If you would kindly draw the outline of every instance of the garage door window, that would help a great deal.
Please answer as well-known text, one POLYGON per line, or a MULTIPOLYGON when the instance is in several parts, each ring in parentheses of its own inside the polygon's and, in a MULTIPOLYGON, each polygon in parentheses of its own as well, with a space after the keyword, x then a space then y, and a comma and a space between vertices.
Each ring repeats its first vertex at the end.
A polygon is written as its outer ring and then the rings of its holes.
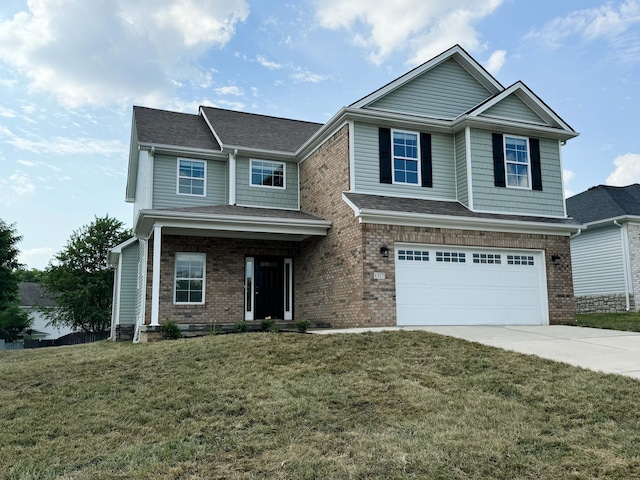
POLYGON ((407 250, 398 250, 398 260, 415 261, 429 261, 429 251, 407 250))
POLYGON ((453 252, 442 252, 438 251, 436 254, 436 261, 439 262, 461 263, 465 263, 465 253, 453 252))
POLYGON ((534 257, 525 255, 507 255, 507 265, 515 265, 534 266, 534 257))
POLYGON ((473 264, 501 264, 501 256, 502 255, 498 254, 473 253, 473 264))

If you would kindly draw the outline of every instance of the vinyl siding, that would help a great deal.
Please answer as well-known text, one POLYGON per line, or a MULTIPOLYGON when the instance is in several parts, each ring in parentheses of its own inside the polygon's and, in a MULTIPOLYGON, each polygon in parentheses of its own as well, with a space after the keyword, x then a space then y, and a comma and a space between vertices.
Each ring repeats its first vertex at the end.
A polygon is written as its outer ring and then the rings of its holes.
POLYGON ((177 170, 177 156, 156 155, 154 160, 153 177, 153 208, 166 208, 187 207, 209 205, 220 205, 225 203, 226 188, 225 183, 225 162, 219 161, 207 161, 206 197, 180 195, 176 194, 177 170))
POLYGON ((535 191, 526 189, 495 187, 494 183, 492 141, 492 132, 475 129, 471 129, 471 145, 474 209, 479 211, 502 212, 551 216, 564 216, 564 200, 562 192, 562 176, 560 164, 559 147, 557 140, 540 139, 540 149, 543 191, 535 191))
POLYGON ((381 184, 379 175, 379 153, 378 126, 361 123, 355 123, 354 128, 355 187, 356 191, 385 195, 408 196, 416 198, 451 200, 456 199, 453 135, 431 133, 432 149, 432 159, 433 187, 426 187, 397 184, 381 184))
POLYGON ((372 103, 368 107, 390 111, 411 113, 419 115, 447 119, 452 119, 467 111, 487 99, 491 94, 453 58, 446 61, 372 103))
POLYGON ((615 226, 590 232, 586 230, 580 235, 571 240, 571 254, 574 288, 575 296, 625 293, 625 283, 621 235, 620 228, 615 226))
POLYGON ((250 159, 246 157, 238 157, 236 167, 236 200, 238 205, 291 209, 298 209, 298 169, 296 162, 285 162, 285 189, 254 186, 250 186, 250 159))
POLYGON ((138 241, 137 281, 136 282, 136 298, 135 313, 136 321, 141 317, 144 298, 144 294, 146 287, 144 274, 147 268, 147 241, 138 241))
POLYGON ((469 208, 468 182, 467 173, 466 150, 465 131, 460 131, 455 134, 455 157, 456 163, 457 187, 457 200, 469 208))
POLYGON ((137 276, 139 248, 137 243, 134 243, 122 250, 122 269, 120 273, 120 290, 119 294, 120 298, 119 324, 135 324, 137 296, 137 276))
POLYGON ((521 100, 514 94, 512 94, 507 97, 481 114, 480 116, 490 116, 523 121, 543 125, 547 124, 521 100))
POLYGON ((138 153, 139 157, 138 164, 138 170, 136 180, 136 191, 134 203, 134 211, 133 223, 134 225, 139 211, 143 209, 148 209, 152 207, 151 192, 151 174, 153 167, 153 162, 147 151, 143 150, 138 153))

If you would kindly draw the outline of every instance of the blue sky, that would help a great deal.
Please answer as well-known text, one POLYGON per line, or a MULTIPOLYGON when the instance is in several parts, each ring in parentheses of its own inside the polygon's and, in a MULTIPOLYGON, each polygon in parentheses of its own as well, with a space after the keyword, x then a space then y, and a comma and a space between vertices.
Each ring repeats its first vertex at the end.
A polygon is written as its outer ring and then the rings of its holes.
POLYGON ((455 44, 460 44, 505 86, 521 79, 581 135, 569 142, 563 151, 566 192, 576 194, 596 184, 624 185, 640 181, 640 0, 589 1, 443 0, 304 0, 287 2, 260 0, 1 0, 0 11, 0 219, 14 224, 23 238, 21 260, 32 268, 44 268, 55 253, 63 248, 72 231, 92 221, 95 215, 109 214, 131 225, 133 206, 124 202, 124 195, 132 104, 195 113, 199 104, 319 122, 324 122, 339 110, 455 44))

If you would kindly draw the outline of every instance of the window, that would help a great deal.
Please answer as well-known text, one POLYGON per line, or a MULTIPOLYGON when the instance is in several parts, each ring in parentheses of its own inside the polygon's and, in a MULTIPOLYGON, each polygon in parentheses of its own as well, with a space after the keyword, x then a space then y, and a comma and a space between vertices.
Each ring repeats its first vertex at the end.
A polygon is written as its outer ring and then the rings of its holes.
POLYGON ((419 185, 420 171, 419 160, 418 133, 392 130, 393 183, 419 185))
POLYGON ((177 253, 175 263, 175 293, 174 300, 176 304, 204 304, 205 266, 205 254, 195 253, 177 253))
POLYGON ((534 266, 534 257, 525 255, 507 255, 507 265, 517 265, 534 266))
POLYGON ((405 250, 398 250, 398 260, 419 261, 429 261, 429 251, 405 250))
POLYGON ((285 188, 285 164, 282 162, 276 162, 257 160, 251 160, 251 178, 250 182, 252 186, 258 186, 280 188, 285 188))
POLYGON ((205 196, 206 192, 205 188, 206 168, 206 161, 194 160, 178 159, 178 184, 177 193, 182 195, 205 196))
POLYGON ((473 253, 473 263, 478 264, 501 264, 501 256, 502 255, 498 254, 473 253))
POLYGON ((529 157, 528 140, 523 138, 504 136, 504 140, 506 171, 506 183, 508 187, 526 188, 530 188, 529 177, 529 168, 530 162, 529 157))
POLYGON ((451 252, 436 252, 436 262, 461 263, 466 263, 466 257, 465 253, 451 252))

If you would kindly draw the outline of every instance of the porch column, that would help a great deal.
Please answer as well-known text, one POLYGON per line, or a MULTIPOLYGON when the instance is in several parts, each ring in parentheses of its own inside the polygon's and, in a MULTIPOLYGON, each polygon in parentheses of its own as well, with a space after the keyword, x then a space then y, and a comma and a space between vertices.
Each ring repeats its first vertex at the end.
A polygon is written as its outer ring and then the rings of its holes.
POLYGON ((162 226, 155 225, 153 232, 153 239, 154 243, 153 254, 152 285, 151 318, 150 326, 159 326, 159 305, 160 283, 161 248, 161 234, 162 226))

